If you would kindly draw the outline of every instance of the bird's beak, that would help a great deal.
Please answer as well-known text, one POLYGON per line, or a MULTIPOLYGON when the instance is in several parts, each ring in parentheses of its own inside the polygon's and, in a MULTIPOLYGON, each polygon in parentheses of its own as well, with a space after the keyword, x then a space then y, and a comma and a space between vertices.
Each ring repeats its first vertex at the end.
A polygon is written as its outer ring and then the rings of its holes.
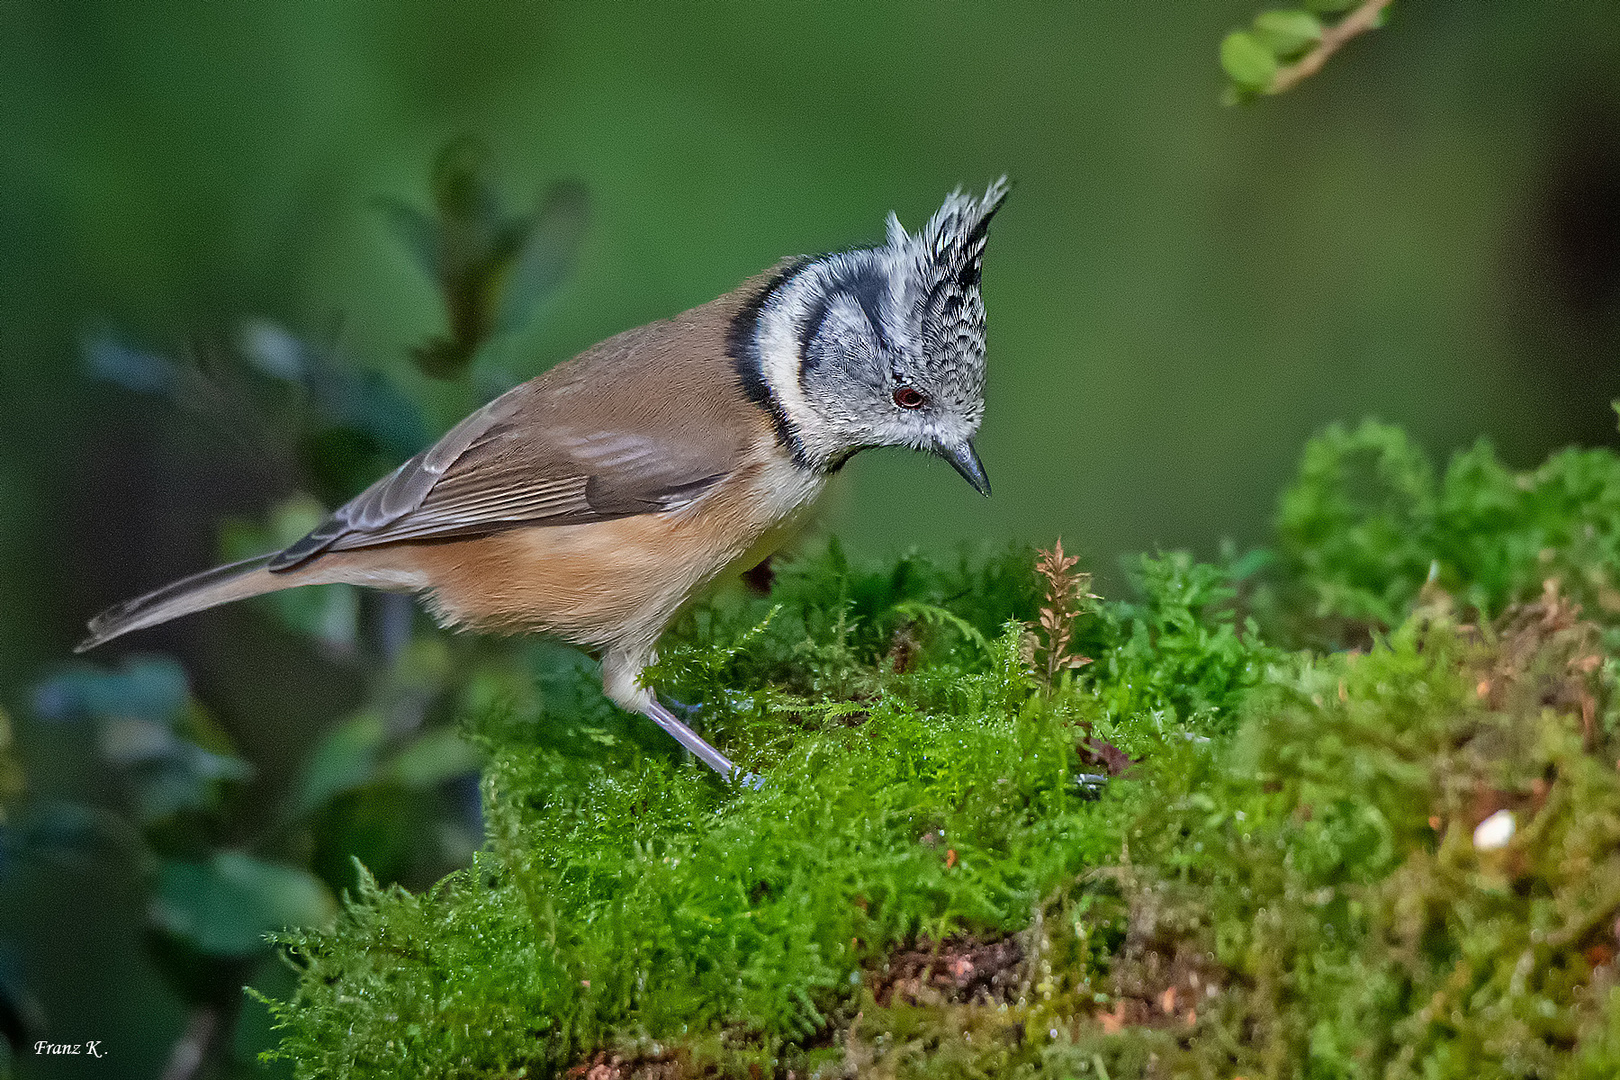
POLYGON ((977 491, 987 497, 991 495, 991 488, 983 466, 971 442, 967 438, 955 443, 940 443, 934 451, 951 464, 962 477, 977 491))

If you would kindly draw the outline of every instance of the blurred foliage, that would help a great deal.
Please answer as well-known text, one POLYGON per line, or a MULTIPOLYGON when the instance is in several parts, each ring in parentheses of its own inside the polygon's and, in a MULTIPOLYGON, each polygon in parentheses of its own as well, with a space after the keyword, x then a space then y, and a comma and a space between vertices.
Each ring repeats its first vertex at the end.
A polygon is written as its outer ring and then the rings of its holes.
POLYGON ((132 392, 160 396, 259 458, 284 477, 305 483, 321 501, 341 502, 430 441, 420 406, 389 380, 333 349, 318 347, 272 322, 257 319, 243 325, 235 341, 198 349, 182 361, 126 345, 107 331, 88 338, 83 347, 88 374, 132 392))
POLYGON ((1444 474, 1400 429, 1368 420, 1353 430, 1334 424, 1308 445, 1298 478, 1281 500, 1278 522, 1280 553, 1305 591, 1316 619, 1339 621, 1342 633, 1396 625, 1428 584, 1444 590, 1488 620, 1500 614, 1510 602, 1537 592, 1545 580, 1554 579, 1587 611, 1609 626, 1620 619, 1620 483, 1610 451, 1568 448, 1533 470, 1517 472, 1503 465, 1485 441, 1454 455, 1444 474))
POLYGON ((1377 494, 1421 495, 1428 472, 1393 428, 1370 424, 1314 439, 1281 506, 1283 557, 1257 552, 1206 565, 1178 552, 1139 561, 1134 601, 1076 600, 1084 583, 1062 552, 1016 553, 941 564, 913 555, 886 566, 854 568, 836 546, 782 569, 769 599, 736 594, 690 613, 673 633, 658 672, 734 757, 770 778, 760 792, 734 791, 700 768, 617 741, 572 749, 540 745, 508 708, 467 712, 467 735, 490 756, 482 785, 489 840, 471 865, 422 894, 365 882, 335 928, 282 935, 301 981, 291 1000, 269 1001, 295 1074, 650 1077, 711 1075, 948 1076, 1598 1077, 1613 1074, 1620 1019, 1620 730, 1609 612, 1583 613, 1570 592, 1615 569, 1620 519, 1563 492, 1620 483, 1620 458, 1607 451, 1568 456, 1488 489, 1524 493, 1481 514, 1477 478, 1501 471, 1482 447, 1460 455, 1450 496, 1421 502, 1468 515, 1468 557, 1430 575, 1428 548, 1458 534, 1377 494), (1072 621, 1072 645, 1094 659, 1054 679, 1029 628, 1041 608, 1072 621), (1333 653, 1289 644, 1320 640, 1371 595, 1390 618, 1368 647, 1333 653), (1385 488, 1358 488, 1346 466, 1369 452, 1385 488), (1524 550, 1550 583, 1518 566, 1524 550))
MULTIPOLYGON (((36 688, 35 714, 44 720, 83 729, 86 744, 117 781, 121 811, 62 803, 27 807, 17 826, 16 850, 25 857, 49 857, 72 844, 115 845, 147 871, 154 946, 183 994, 204 999, 221 991, 212 969, 222 966, 231 972, 225 992, 237 994, 238 960, 268 957, 267 933, 289 924, 322 924, 335 912, 334 893, 349 884, 347 874, 325 880, 296 865, 299 853, 309 848, 308 834, 342 797, 358 791, 427 790, 478 766, 471 749, 440 730, 389 735, 369 712, 337 727, 316 747, 292 792, 262 833, 244 833, 240 823, 252 768, 241 758, 227 735, 190 691, 183 671, 168 657, 136 657, 115 668, 78 663, 36 688)), ((353 846, 340 831, 336 843, 353 846)))
POLYGON ((144 869, 150 900, 151 948, 177 993, 190 1002, 209 1001, 240 982, 243 958, 267 956, 266 934, 290 922, 318 924, 330 920, 336 905, 327 887, 305 871, 283 862, 264 839, 236 836, 231 823, 253 769, 239 757, 230 740, 190 692, 184 673, 171 659, 135 658, 116 669, 77 664, 36 688, 35 713, 42 719, 81 730, 87 747, 117 779, 119 808, 58 803, 29 808, 19 827, 18 849, 28 858, 57 858, 73 850, 114 848, 144 869))
MULTIPOLYGON (((264 807, 249 785, 255 776, 226 733, 191 692, 184 671, 169 657, 133 657, 117 667, 77 663, 36 687, 33 712, 41 720, 79 730, 83 747, 116 783, 115 794, 94 805, 60 801, 22 806, 7 847, 13 857, 34 861, 69 858, 82 851, 140 867, 152 958, 182 1001, 234 1020, 243 982, 251 982, 271 951, 267 934, 289 925, 321 925, 336 913, 335 895, 354 885, 356 855, 389 879, 442 871, 466 858, 478 825, 457 799, 456 782, 478 770, 478 753, 449 729, 421 725, 424 705, 444 692, 447 661, 442 644, 426 637, 405 647, 393 668, 382 671, 375 700, 319 740, 278 806, 264 807)), ((226 1022, 199 1051, 195 1068, 214 1069, 228 1062, 232 1022, 226 1022)))
POLYGON ((1230 104, 1266 95, 1285 93, 1316 72, 1347 40, 1384 24, 1390 0, 1315 0, 1301 8, 1266 10, 1255 17, 1250 29, 1230 32, 1220 43, 1220 62, 1229 80, 1224 99, 1230 104))
POLYGON ((553 185, 532 215, 514 215, 505 210, 489 176, 488 148, 465 136, 441 150, 433 175, 434 219, 403 203, 388 200, 383 205, 395 232, 439 290, 448 316, 450 336, 434 338, 412 352, 417 365, 431 377, 449 379, 463 375, 480 346, 493 335, 521 330, 539 301, 558 286, 572 263, 583 235, 587 208, 586 190, 576 182, 553 185))
MULTIPOLYGON (((356 885, 360 859, 366 882, 435 877, 468 858, 481 825, 472 793, 480 755, 443 723, 463 693, 522 700, 535 673, 513 647, 455 647, 419 623, 408 598, 388 596, 364 605, 357 588, 330 586, 272 594, 252 602, 300 640, 368 674, 367 702, 326 732, 272 808, 250 787, 255 772, 195 695, 180 664, 169 657, 132 657, 116 668, 81 663, 59 669, 34 689, 33 713, 44 722, 82 727, 85 748, 117 781, 113 805, 62 801, 27 808, 13 846, 26 857, 49 859, 79 844, 140 867, 151 956, 172 990, 198 1013, 171 1053, 169 1071, 190 1077, 229 1068, 242 983, 257 978, 273 929, 327 923, 336 911, 335 894, 356 885)), ((290 545, 320 522, 328 505, 345 500, 429 441, 422 408, 404 389, 335 348, 319 347, 266 320, 248 321, 231 343, 200 348, 181 361, 129 346, 107 331, 86 338, 83 357, 89 374, 131 393, 161 397, 262 456, 296 489, 262 520, 227 521, 219 547, 228 561, 290 545)), ((495 194, 481 147, 466 138, 447 145, 434 169, 435 218, 396 203, 385 207, 398 235, 442 290, 453 333, 417 350, 424 372, 436 378, 465 377, 475 352, 494 335, 519 329, 570 266, 583 223, 584 193, 576 184, 557 185, 532 216, 508 215, 495 194)))

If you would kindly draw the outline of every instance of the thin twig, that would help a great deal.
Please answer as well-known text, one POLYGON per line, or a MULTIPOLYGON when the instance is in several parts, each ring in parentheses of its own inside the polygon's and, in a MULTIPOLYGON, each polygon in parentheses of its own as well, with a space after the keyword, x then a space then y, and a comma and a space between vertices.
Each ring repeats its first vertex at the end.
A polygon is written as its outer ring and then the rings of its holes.
POLYGON ((205 1004, 194 1008, 190 1014, 184 1031, 174 1044, 169 1060, 162 1074, 163 1080, 191 1080, 200 1075, 214 1056, 218 1042, 221 1017, 217 1007, 205 1004))
POLYGON ((253 968, 254 960, 225 962, 217 973, 217 989, 211 999, 194 1005, 189 1013, 185 1029, 173 1045, 169 1059, 161 1075, 163 1080, 198 1080, 220 1074, 223 1064, 229 1061, 244 997, 242 988, 253 968))
POLYGON ((1330 57, 1349 40, 1376 27, 1380 16, 1392 0, 1368 0, 1337 23, 1325 29, 1316 47, 1292 64, 1279 69, 1265 91, 1269 94, 1282 94, 1318 72, 1330 57))

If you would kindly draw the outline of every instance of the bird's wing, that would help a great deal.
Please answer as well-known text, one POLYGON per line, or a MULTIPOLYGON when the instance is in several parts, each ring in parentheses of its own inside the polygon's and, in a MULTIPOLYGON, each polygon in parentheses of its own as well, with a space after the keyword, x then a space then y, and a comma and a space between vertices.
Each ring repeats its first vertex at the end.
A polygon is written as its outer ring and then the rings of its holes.
POLYGON ((270 570, 288 570, 324 552, 416 540, 485 534, 518 525, 576 524, 675 509, 691 502, 736 468, 764 421, 736 388, 723 348, 679 319, 622 335, 500 397, 460 423, 435 444, 334 512, 321 526, 271 560, 270 570))

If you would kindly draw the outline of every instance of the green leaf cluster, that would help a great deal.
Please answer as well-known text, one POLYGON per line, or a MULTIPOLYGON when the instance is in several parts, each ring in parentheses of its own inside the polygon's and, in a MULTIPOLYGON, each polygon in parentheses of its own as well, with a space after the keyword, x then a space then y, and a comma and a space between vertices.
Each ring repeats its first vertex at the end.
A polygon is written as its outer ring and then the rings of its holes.
POLYGON ((1250 29, 1230 33, 1221 43, 1220 54, 1222 67, 1236 88, 1249 93, 1266 92, 1283 64, 1295 59, 1320 41, 1323 33, 1323 24, 1315 12, 1302 9, 1277 9, 1263 12, 1255 18, 1250 29))
POLYGON ((509 213, 492 184, 487 147, 472 137, 452 140, 441 152, 433 170, 433 217, 404 202, 384 201, 383 209, 394 232, 442 295, 450 333, 433 339, 412 352, 419 369, 433 378, 453 379, 463 374, 478 350, 489 338, 521 328, 539 302, 559 285, 573 261, 584 232, 588 202, 584 187, 574 181, 553 185, 530 215, 509 213))
MULTIPOLYGON (((1220 43, 1219 55, 1222 68, 1228 79, 1226 99, 1229 104, 1251 99, 1258 95, 1281 93, 1292 81, 1278 78, 1287 68, 1321 46, 1324 54, 1337 47, 1337 42, 1325 44, 1326 35, 1362 0, 1312 0, 1297 8, 1264 10, 1254 18, 1249 28, 1230 32, 1220 43)), ((1347 23, 1339 37, 1360 31, 1352 31, 1347 23)))

